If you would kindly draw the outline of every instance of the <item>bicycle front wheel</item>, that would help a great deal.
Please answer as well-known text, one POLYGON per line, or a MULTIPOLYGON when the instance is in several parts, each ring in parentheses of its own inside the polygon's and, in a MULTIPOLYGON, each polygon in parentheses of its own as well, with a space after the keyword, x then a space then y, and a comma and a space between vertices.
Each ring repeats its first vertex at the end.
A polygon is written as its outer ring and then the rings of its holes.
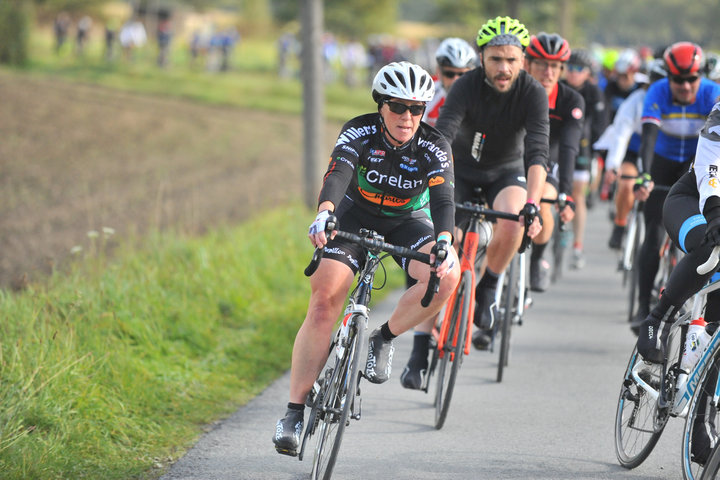
POLYGON ((463 359, 468 324, 471 299, 471 289, 473 288, 472 273, 468 270, 464 271, 457 289, 454 302, 451 309, 451 317, 445 321, 451 321, 448 331, 448 337, 444 343, 443 351, 439 352, 437 368, 438 375, 435 402, 435 429, 441 429, 444 424, 449 408, 458 371, 463 359))
MULTIPOLYGON (((617 458, 622 466, 628 468, 635 468, 647 458, 654 448, 662 433, 665 423, 656 421, 659 417, 658 413, 657 402, 644 388, 637 384, 632 375, 633 368, 643 361, 635 348, 632 353, 622 384, 617 407, 615 426, 615 446, 617 458)), ((660 391, 662 366, 646 364, 640 374, 641 379, 656 391, 660 391)))
POLYGON ((716 426, 720 426, 720 413, 718 409, 718 395, 720 395, 720 385, 718 381, 718 374, 720 370, 720 363, 717 353, 700 376, 697 386, 697 390, 690 403, 683 433, 682 455, 683 471, 684 478, 690 480, 697 480, 701 478, 716 478, 709 475, 705 466, 709 465, 713 444, 719 441, 716 426))
POLYGON ((504 369, 508 364, 510 345, 511 329, 515 312, 517 297, 518 280, 520 272, 520 266, 519 256, 516 255, 511 262, 507 270, 506 283, 501 300, 502 310, 502 315, 500 316, 502 323, 500 327, 501 337, 497 376, 497 383, 502 381, 504 369))
POLYGON ((357 315, 351 320, 353 324, 347 339, 347 344, 341 357, 336 359, 335 367, 324 391, 322 409, 318 412, 319 420, 317 431, 317 440, 311 478, 315 480, 329 480, 336 462, 345 428, 349 423, 351 411, 353 407, 358 387, 362 347, 366 341, 366 335, 365 331, 366 319, 361 315, 357 315))

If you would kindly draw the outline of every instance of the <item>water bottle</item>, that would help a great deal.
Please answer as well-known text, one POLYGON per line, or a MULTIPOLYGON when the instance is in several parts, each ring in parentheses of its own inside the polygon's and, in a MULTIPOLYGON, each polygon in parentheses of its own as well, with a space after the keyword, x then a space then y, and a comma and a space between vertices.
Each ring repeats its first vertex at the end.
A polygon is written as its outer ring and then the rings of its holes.
POLYGON ((702 317, 692 321, 688 328, 683 355, 680 366, 684 371, 688 373, 693 369, 710 340, 711 335, 707 333, 705 320, 702 317))

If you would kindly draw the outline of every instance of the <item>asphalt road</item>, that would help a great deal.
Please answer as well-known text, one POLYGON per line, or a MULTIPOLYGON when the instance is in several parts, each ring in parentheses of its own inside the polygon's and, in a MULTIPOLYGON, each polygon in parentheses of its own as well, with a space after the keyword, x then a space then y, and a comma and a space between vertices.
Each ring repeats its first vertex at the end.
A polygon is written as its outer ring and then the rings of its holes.
MULTIPOLYGON (((616 460, 614 448, 614 419, 621 380, 635 339, 629 329, 625 316, 626 300, 615 254, 605 247, 611 229, 604 203, 591 211, 587 229, 586 268, 568 271, 546 292, 534 295, 534 304, 526 314, 526 322, 513 333, 510 363, 502 383, 496 383, 497 353, 472 351, 463 363, 446 423, 440 431, 435 430, 432 395, 403 389, 398 381, 411 347, 411 333, 397 338, 392 378, 384 385, 375 385, 362 381, 363 411, 361 422, 353 421, 347 429, 333 479, 681 479, 680 458, 682 419, 671 419, 653 454, 635 470, 624 470, 616 460)), ((284 414, 290 377, 286 374, 250 403, 216 426, 161 478, 165 480, 218 480, 259 479, 297 480, 309 478, 311 454, 303 462, 275 453, 271 440, 277 418, 284 414)), ((372 323, 378 324, 386 320, 397 294, 371 310, 372 323)))

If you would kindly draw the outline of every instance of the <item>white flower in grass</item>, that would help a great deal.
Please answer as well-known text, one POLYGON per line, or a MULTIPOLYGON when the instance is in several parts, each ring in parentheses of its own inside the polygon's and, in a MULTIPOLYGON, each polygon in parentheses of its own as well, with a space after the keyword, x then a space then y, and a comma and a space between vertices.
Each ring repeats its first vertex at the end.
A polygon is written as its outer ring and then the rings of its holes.
POLYGON ((105 236, 108 237, 109 237, 115 234, 115 229, 114 229, 110 227, 103 227, 102 230, 105 236))
POLYGON ((96 238, 99 236, 99 232, 95 230, 92 230, 87 232, 87 236, 90 238, 96 238))
POLYGON ((82 246, 76 245, 77 246, 73 246, 70 251, 71 254, 76 255, 82 252, 83 248, 82 246))

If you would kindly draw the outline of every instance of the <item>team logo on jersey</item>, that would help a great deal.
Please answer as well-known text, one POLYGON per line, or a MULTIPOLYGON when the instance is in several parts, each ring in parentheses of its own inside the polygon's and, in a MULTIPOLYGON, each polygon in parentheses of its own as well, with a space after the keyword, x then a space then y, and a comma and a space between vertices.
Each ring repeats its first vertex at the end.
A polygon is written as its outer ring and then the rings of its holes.
POLYGON ((718 169, 717 165, 709 165, 708 168, 709 176, 713 178, 715 178, 717 174, 718 169))
POLYGON ((374 163, 379 163, 384 161, 384 158, 374 157, 370 157, 368 158, 369 162, 374 163))
POLYGON ((370 149, 370 154, 376 156, 385 156, 386 152, 384 150, 374 149, 370 149))
POLYGON ((407 198, 401 198, 385 194, 381 192, 371 192, 358 187, 358 190, 363 197, 370 202, 380 205, 384 205, 394 207, 401 207, 409 203, 411 199, 407 198))
POLYGON ((718 186, 718 179, 716 178, 710 178, 708 182, 708 184, 711 188, 716 189, 718 186))
POLYGON ((444 183, 445 181, 444 177, 436 176, 430 179, 428 183, 429 187, 432 187, 444 183))
POLYGON ((572 117, 578 120, 582 118, 583 116, 583 110, 577 107, 573 109, 572 109, 571 113, 572 117))

